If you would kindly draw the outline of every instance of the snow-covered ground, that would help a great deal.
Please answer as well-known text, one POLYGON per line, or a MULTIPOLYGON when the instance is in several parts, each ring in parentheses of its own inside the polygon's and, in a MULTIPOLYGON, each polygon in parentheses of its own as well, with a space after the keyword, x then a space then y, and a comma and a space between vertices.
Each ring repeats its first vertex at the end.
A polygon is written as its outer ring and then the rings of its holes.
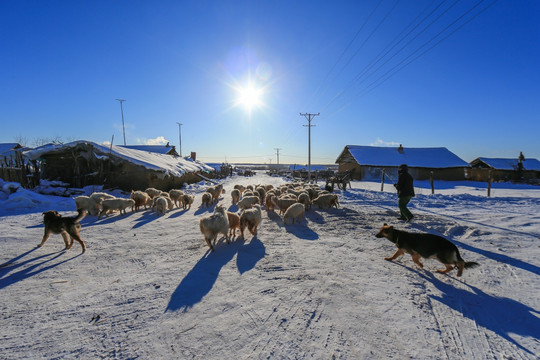
MULTIPOLYGON (((43 234, 41 211, 52 209, 74 216, 74 199, 38 194, 0 182, 0 359, 116 358, 129 359, 537 359, 540 352, 540 188, 494 183, 490 199, 484 183, 437 182, 434 196, 427 183, 415 182, 417 194, 409 207, 416 216, 412 224, 396 221, 397 200, 391 184, 381 193, 379 183, 356 182, 345 192, 337 191, 342 208, 326 210, 311 209, 302 224, 285 226, 277 214, 265 211, 258 235, 228 244, 220 241, 214 253, 208 252, 199 229, 199 219, 213 210, 199 207, 206 184, 189 185, 186 191, 197 196, 191 210, 175 209, 160 217, 149 210, 101 218, 86 216, 81 233, 89 249, 81 256, 78 244, 64 252, 60 235, 52 235, 43 248, 36 248, 43 234), (466 261, 478 261, 482 266, 466 270, 460 279, 454 270, 445 276, 434 271, 443 266, 434 260, 424 260, 424 269, 417 268, 408 254, 395 263, 382 260, 396 250, 390 241, 373 236, 385 222, 410 231, 426 231, 443 235, 455 243, 466 261)), ((233 177, 223 181, 226 191, 220 202, 233 210, 229 193, 234 184, 282 184, 284 179, 260 175, 250 178, 233 177)))

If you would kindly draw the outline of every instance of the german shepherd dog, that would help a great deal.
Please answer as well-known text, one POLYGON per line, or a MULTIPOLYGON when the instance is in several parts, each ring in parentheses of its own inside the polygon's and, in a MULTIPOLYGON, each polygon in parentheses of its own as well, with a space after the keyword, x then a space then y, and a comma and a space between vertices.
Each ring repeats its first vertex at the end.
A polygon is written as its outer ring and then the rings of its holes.
POLYGON ((375 236, 379 238, 385 237, 396 245, 398 249, 391 257, 385 257, 385 260, 393 260, 407 253, 411 255, 413 261, 422 269, 424 265, 420 262, 420 258, 435 258, 447 267, 443 270, 436 270, 440 273, 446 273, 452 270, 455 265, 458 269, 457 276, 461 276, 465 268, 472 268, 480 265, 475 262, 465 262, 461 257, 458 248, 448 240, 440 236, 427 233, 411 233, 395 229, 385 223, 378 233, 375 236))
POLYGON ((72 247, 74 240, 78 241, 81 245, 83 254, 85 252, 86 248, 85 244, 81 238, 79 232, 81 228, 80 220, 86 216, 86 211, 83 209, 78 209, 78 215, 75 217, 64 217, 54 210, 47 211, 43 213, 45 229, 43 238, 38 247, 42 247, 49 237, 51 233, 62 235, 65 245, 66 250, 72 247), (68 239, 68 233, 71 240, 68 239))

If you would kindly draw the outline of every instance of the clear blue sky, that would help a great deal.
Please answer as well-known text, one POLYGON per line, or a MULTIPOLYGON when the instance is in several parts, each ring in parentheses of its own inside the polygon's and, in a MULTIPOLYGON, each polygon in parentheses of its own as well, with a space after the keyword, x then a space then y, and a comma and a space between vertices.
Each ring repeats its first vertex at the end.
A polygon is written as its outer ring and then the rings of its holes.
POLYGON ((123 100, 127 144, 153 143, 164 139, 178 146, 180 121, 183 155, 195 150, 202 161, 276 163, 276 148, 280 148, 280 163, 307 163, 308 137, 307 119, 299 113, 319 113, 311 127, 312 163, 333 163, 345 145, 382 145, 402 144, 406 147, 446 147, 468 162, 479 156, 516 158, 521 150, 526 157, 540 158, 540 0, 462 0, 252 1, 46 1, 2 0, 0 4, 0 116, 2 127, 0 142, 12 142, 22 139, 31 145, 41 139, 59 138, 65 142, 82 139, 97 142, 123 143, 119 97, 123 100), (238 101, 249 82, 258 92, 258 103, 249 109, 238 101))

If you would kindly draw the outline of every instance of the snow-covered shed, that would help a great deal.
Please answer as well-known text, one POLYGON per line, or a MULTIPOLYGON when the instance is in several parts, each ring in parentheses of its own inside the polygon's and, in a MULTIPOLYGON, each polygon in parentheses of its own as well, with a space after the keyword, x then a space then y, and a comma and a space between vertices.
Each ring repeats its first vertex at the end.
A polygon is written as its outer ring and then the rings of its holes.
POLYGON ((520 158, 493 158, 479 157, 470 162, 472 167, 471 176, 471 180, 482 181, 488 181, 489 173, 491 170, 492 181, 504 181, 540 179, 540 160, 533 158, 526 158, 523 156, 520 162, 520 158))
POLYGON ((17 143, 0 143, 0 166, 4 167, 19 166, 23 163, 22 154, 22 150, 28 149, 17 143))
POLYGON ((422 180, 429 179, 433 172, 433 178, 439 180, 464 180, 467 174, 467 170, 471 165, 444 147, 423 148, 395 147, 383 147, 369 146, 347 145, 343 150, 336 160, 339 172, 351 172, 353 179, 360 180, 364 179, 373 180, 381 178, 383 168, 387 174, 395 179, 397 176, 397 167, 402 164, 407 164, 409 168, 409 173, 417 180, 422 180))
POLYGON ((170 146, 168 142, 166 145, 119 145, 119 146, 131 149, 156 153, 163 154, 171 155, 175 156, 179 156, 179 155, 176 150, 174 145, 170 146))
POLYGON ((197 174, 212 171, 211 167, 201 162, 190 159, 112 145, 105 146, 93 142, 81 140, 59 145, 46 145, 24 153, 31 159, 40 161, 41 167, 41 179, 59 180, 76 187, 80 187, 88 185, 104 185, 109 188, 119 188, 127 191, 132 190, 143 190, 149 187, 154 187, 165 191, 181 187, 183 183, 192 183, 202 180, 197 174))

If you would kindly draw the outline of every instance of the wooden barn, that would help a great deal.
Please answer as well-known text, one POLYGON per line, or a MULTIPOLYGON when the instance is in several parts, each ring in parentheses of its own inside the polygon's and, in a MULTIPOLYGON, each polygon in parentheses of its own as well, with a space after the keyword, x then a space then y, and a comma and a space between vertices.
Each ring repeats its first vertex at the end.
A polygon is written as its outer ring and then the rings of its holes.
POLYGON ((428 180, 433 173, 433 180, 465 180, 470 165, 444 147, 428 148, 419 148, 389 147, 346 145, 336 161, 339 173, 352 172, 352 179, 359 180, 381 180, 383 168, 392 179, 397 179, 397 169, 400 164, 408 164, 410 174, 417 180, 428 180))
POLYGON ((492 158, 480 157, 475 159, 470 163, 472 167, 470 174, 470 180, 481 181, 488 181, 490 176, 492 181, 523 181, 527 182, 531 181, 535 182, 540 180, 540 161, 534 158, 526 159, 521 153, 519 157, 514 159, 510 158, 492 158))
POLYGON ((73 187, 83 187, 89 185, 103 185, 107 188, 119 188, 126 191, 135 190, 142 190, 151 187, 167 191, 173 188, 179 188, 185 183, 193 183, 202 180, 197 174, 212 171, 211 167, 201 162, 174 156, 113 145, 106 146, 87 141, 77 141, 59 145, 47 145, 24 153, 31 159, 36 160, 41 164, 40 178, 50 180, 59 180, 73 187))

